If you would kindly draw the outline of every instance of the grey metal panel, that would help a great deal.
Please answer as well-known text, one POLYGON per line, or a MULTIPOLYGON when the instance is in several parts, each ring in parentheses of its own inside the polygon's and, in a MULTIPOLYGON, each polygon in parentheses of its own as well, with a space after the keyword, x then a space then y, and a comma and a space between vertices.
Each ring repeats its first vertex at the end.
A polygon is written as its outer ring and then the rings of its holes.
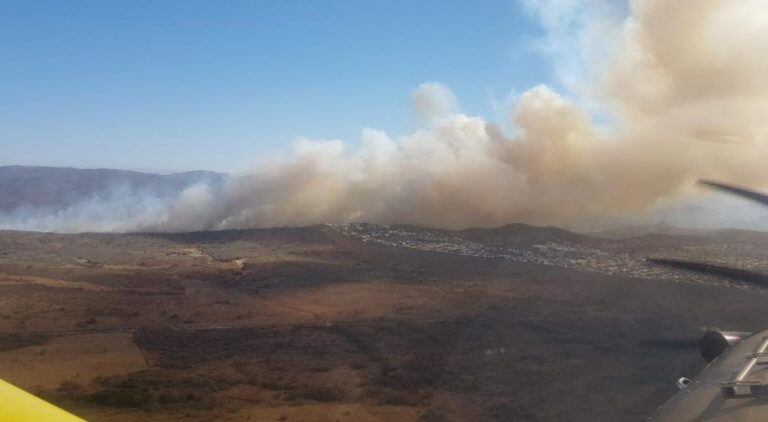
MULTIPOLYGON (((754 334, 728 350, 705 367, 696 379, 678 393, 658 410, 651 420, 663 422, 672 421, 738 421, 742 422, 759 421, 768 421, 768 397, 754 398, 725 398, 721 391, 721 384, 733 380, 750 360, 752 354, 756 353, 768 336, 768 329, 754 334)), ((748 373, 747 380, 768 384, 768 365, 759 363, 748 373)))

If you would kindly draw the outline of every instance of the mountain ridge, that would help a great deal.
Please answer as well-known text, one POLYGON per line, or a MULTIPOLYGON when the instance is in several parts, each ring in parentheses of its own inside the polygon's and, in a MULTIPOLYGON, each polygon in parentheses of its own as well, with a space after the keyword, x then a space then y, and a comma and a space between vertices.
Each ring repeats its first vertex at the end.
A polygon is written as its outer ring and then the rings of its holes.
POLYGON ((228 176, 222 173, 198 170, 168 174, 148 173, 130 170, 123 170, 103 168, 87 169, 67 167, 28 166, 10 165, 0 167, 0 212, 10 212, 25 208, 34 208, 63 209, 80 201, 99 196, 108 196, 117 189, 133 192, 145 192, 160 196, 176 195, 184 189, 197 183, 220 184, 228 176))

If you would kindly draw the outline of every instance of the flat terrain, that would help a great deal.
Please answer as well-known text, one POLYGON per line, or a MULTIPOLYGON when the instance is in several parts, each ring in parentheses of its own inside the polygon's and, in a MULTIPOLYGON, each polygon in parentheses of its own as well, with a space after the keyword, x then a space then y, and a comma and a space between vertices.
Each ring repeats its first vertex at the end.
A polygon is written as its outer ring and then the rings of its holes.
POLYGON ((274 420, 279 421, 642 420, 676 392, 674 381, 681 376, 695 376, 703 366, 696 339, 706 326, 747 331, 765 328, 768 291, 764 288, 768 234, 738 231, 705 232, 687 235, 658 234, 619 240, 597 239, 557 229, 514 225, 494 229, 447 231, 359 224, 355 225, 174 234, 49 234, 0 231, 0 377, 37 393, 90 420, 274 420))

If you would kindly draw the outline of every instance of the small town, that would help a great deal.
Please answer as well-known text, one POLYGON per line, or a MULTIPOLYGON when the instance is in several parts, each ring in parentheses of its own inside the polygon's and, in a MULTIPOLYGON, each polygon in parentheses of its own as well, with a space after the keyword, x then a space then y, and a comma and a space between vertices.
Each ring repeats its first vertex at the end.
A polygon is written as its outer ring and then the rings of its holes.
POLYGON ((434 252, 493 259, 507 259, 519 262, 559 267, 624 277, 729 286, 741 289, 753 289, 750 285, 715 275, 689 271, 660 264, 653 260, 670 259, 700 263, 705 262, 747 270, 759 270, 766 260, 765 253, 754 245, 746 243, 720 243, 715 241, 686 243, 686 238, 681 236, 672 244, 645 242, 643 238, 634 238, 614 240, 584 237, 585 241, 575 242, 566 239, 549 241, 521 246, 501 246, 484 244, 462 238, 461 231, 426 229, 410 226, 377 225, 364 223, 329 225, 347 236, 367 242, 434 252))

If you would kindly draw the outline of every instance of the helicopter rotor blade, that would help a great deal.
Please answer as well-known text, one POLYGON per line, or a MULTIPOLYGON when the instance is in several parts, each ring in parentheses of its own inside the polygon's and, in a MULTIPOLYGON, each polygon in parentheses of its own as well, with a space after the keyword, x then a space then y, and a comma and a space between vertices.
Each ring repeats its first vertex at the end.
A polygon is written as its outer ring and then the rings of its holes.
POLYGON ((652 258, 647 260, 654 264, 670 268, 677 269, 699 274, 715 276, 733 281, 755 285, 763 287, 768 287, 768 274, 754 271, 701 262, 663 258, 652 258))
POLYGON ((697 183, 722 191, 737 195, 760 203, 764 205, 768 205, 768 195, 747 189, 727 184, 708 180, 700 179, 697 183))
MULTIPOLYGON (((688 271, 694 273, 717 276, 735 281, 747 283, 764 287, 768 287, 768 274, 711 264, 702 262, 698 262, 675 259, 659 258, 648 259, 651 263, 671 268, 688 271)), ((698 183, 714 189, 732 194, 754 201, 758 202, 764 205, 768 205, 768 195, 740 187, 704 179, 699 179, 698 183)))

